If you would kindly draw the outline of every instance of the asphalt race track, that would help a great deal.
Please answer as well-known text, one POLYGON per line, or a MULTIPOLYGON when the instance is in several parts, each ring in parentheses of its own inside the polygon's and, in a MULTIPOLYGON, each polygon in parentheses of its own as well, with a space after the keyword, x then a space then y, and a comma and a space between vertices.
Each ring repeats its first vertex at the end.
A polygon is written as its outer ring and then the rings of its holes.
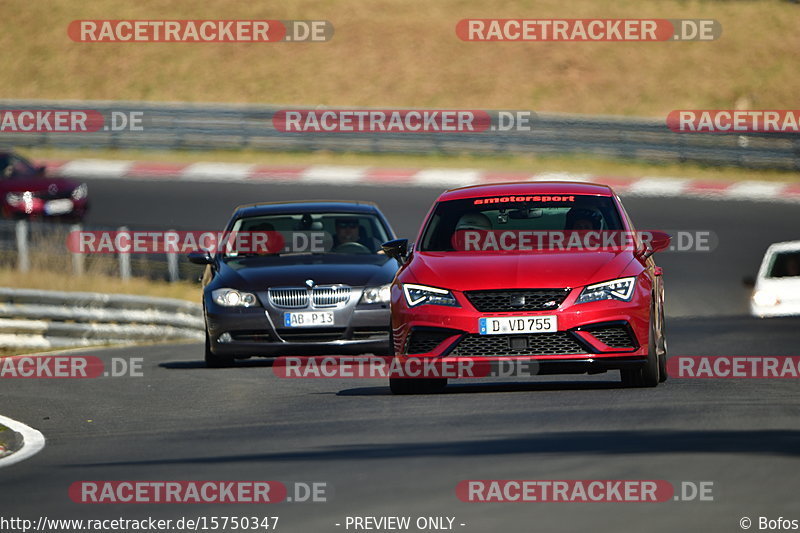
MULTIPOLYGON (((457 381, 439 396, 395 397, 382 380, 277 379, 267 361, 251 360, 231 369, 205 369, 200 344, 146 346, 90 352, 101 357, 143 357, 143 376, 79 380, 4 380, 0 413, 39 429, 48 440, 44 450, 30 459, 0 471, 0 514, 5 516, 65 518, 126 518, 200 516, 280 516, 279 530, 290 532, 345 531, 346 516, 455 516, 454 529, 465 531, 740 531, 740 517, 751 517, 756 531, 758 517, 799 519, 800 405, 797 380, 732 380, 672 379, 655 389, 618 389, 616 373, 522 379, 457 381), (327 502, 265 505, 79 505, 68 499, 68 486, 78 480, 239 480, 327 483, 327 502), (713 501, 649 503, 463 503, 456 498, 455 485, 466 479, 643 479, 713 483, 713 501)), ((711 252, 667 252, 656 258, 665 271, 670 355, 797 355, 798 319, 759 320, 748 317, 742 277, 754 273, 769 243, 798 238, 799 205, 665 198, 624 198, 627 209, 640 229, 712 230, 719 245, 711 252)), ((373 200, 381 206, 399 235, 414 238, 420 222, 439 189, 107 181, 90 182, 93 206, 88 224, 173 229, 219 229, 237 203, 320 198, 373 200)))

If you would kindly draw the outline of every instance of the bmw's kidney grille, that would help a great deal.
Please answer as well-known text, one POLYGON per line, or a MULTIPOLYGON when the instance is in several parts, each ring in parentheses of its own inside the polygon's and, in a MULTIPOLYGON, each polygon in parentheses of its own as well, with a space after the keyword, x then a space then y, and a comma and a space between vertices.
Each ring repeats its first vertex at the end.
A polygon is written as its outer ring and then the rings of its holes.
POLYGON ((270 300, 274 306, 279 308, 296 309, 309 307, 310 301, 316 308, 336 307, 349 301, 352 290, 347 286, 333 285, 335 286, 317 286, 310 290, 306 288, 293 287, 271 288, 268 290, 270 300))
POLYGON ((315 307, 334 307, 340 304, 345 303, 350 299, 351 287, 341 286, 336 286, 322 287, 318 286, 313 288, 312 293, 313 303, 315 307))
POLYGON ((304 288, 269 288, 269 296, 270 300, 276 307, 287 308, 304 308, 308 306, 309 300, 308 291, 304 288))

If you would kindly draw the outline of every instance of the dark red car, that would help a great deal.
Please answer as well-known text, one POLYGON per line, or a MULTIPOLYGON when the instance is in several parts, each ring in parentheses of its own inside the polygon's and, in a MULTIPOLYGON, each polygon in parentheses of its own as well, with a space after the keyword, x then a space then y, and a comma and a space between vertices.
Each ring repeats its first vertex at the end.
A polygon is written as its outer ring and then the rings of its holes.
POLYGON ((0 192, 2 216, 6 218, 24 218, 57 219, 77 222, 82 220, 89 208, 87 184, 64 178, 46 176, 44 166, 35 166, 25 158, 12 151, 0 151, 0 192))
MULTIPOLYGON (((661 271, 650 255, 669 245, 669 235, 652 231, 647 239, 635 231, 617 195, 606 185, 569 182, 526 182, 473 186, 443 192, 428 213, 415 245, 409 247, 406 239, 384 243, 384 251, 402 262, 391 289, 392 333, 395 356, 405 363, 411 358, 437 358, 455 363, 466 360, 490 364, 512 361, 536 362, 537 374, 590 373, 620 370, 624 386, 651 387, 666 379, 666 343, 664 335, 663 287, 661 271), (566 245, 574 239, 577 246, 566 245)), ((446 378, 391 378, 392 393, 434 392, 446 386, 446 378)))

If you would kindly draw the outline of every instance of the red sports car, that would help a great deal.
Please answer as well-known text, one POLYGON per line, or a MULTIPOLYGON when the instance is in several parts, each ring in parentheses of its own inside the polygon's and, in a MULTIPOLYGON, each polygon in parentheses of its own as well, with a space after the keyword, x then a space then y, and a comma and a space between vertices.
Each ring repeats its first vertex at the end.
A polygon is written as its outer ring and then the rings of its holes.
POLYGON ((8 151, 0 151, 0 212, 4 218, 24 218, 57 219, 76 222, 81 221, 89 208, 87 184, 64 178, 47 176, 43 166, 35 166, 25 158, 14 152, 8 151))
MULTIPOLYGON (((659 232, 636 232, 617 195, 606 185, 570 182, 524 182, 474 186, 445 191, 436 201, 426 217, 415 246, 402 239, 384 243, 383 250, 403 263, 391 286, 392 333, 395 356, 405 363, 412 358, 435 358, 442 362, 466 362, 493 364, 510 361, 534 363, 537 374, 596 373, 619 369, 624 387, 653 387, 666 379, 666 343, 664 335, 663 286, 661 269, 655 265, 651 254, 670 245, 669 235, 659 232)), ((447 378, 390 378, 391 392, 398 394, 437 392, 446 386, 447 378)))

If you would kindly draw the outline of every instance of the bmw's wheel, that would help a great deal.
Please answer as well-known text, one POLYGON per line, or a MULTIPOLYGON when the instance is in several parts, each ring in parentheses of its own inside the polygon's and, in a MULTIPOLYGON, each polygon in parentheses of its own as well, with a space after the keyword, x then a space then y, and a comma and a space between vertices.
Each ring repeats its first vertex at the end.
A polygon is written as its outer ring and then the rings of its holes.
POLYGON ((212 368, 221 368, 233 366, 235 362, 233 357, 228 355, 219 355, 214 353, 211 348, 210 338, 207 330, 205 333, 205 362, 207 367, 212 368))
POLYGON ((393 394, 401 395, 418 394, 431 394, 441 392, 447 386, 447 378, 427 379, 401 378, 390 378, 390 389, 393 394))
POLYGON ((661 380, 660 377, 663 358, 659 357, 655 330, 654 325, 655 315, 651 309, 647 360, 643 365, 637 368, 626 369, 620 370, 623 387, 656 387, 661 380))

